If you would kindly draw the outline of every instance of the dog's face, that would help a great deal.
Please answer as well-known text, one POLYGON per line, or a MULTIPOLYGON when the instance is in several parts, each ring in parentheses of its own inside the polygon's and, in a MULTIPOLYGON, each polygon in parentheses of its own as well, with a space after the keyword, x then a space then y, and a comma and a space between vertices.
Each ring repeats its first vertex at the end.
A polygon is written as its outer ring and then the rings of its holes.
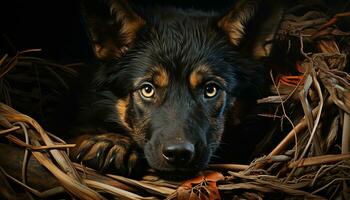
POLYGON ((186 17, 182 20, 170 21, 161 21, 159 25, 144 30, 145 36, 135 43, 134 47, 121 59, 125 65, 119 66, 121 75, 129 78, 117 84, 128 83, 128 95, 117 101, 118 113, 123 113, 126 125, 130 127, 133 137, 143 147, 145 155, 151 167, 160 170, 198 170, 207 164, 211 155, 219 144, 223 130, 225 109, 234 101, 233 90, 237 85, 233 64, 230 59, 233 55, 232 49, 221 34, 215 30, 207 17, 195 20, 186 17))
POLYGON ((224 127, 226 111, 234 104, 236 98, 245 86, 254 81, 260 81, 257 74, 260 68, 256 63, 241 57, 235 50, 238 40, 238 33, 243 34, 243 30, 231 29, 235 33, 234 37, 224 29, 238 21, 229 22, 228 17, 220 18, 215 15, 201 12, 187 12, 171 9, 166 11, 156 10, 147 17, 141 18, 134 13, 125 12, 131 7, 124 8, 116 1, 111 6, 116 12, 123 13, 124 21, 115 24, 122 31, 118 31, 119 38, 114 41, 114 46, 110 47, 111 40, 104 39, 91 29, 92 37, 95 42, 96 55, 103 60, 109 60, 96 77, 96 91, 100 93, 109 106, 108 120, 116 122, 129 132, 132 138, 143 148, 145 157, 152 168, 161 171, 175 171, 190 172, 199 170, 206 166, 215 150, 219 146, 224 127), (113 59, 108 59, 112 55, 113 59))

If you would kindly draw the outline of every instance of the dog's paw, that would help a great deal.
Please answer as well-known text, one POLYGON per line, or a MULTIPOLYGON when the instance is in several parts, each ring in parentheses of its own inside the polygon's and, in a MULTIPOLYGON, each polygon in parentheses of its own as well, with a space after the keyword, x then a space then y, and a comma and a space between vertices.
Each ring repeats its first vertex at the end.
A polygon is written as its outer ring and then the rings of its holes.
POLYGON ((134 142, 128 137, 119 134, 107 133, 108 134, 94 135, 86 135, 79 137, 73 150, 71 156, 76 162, 80 162, 84 164, 97 170, 106 172, 111 172, 122 175, 131 175, 137 173, 135 170, 140 162, 140 154, 134 142))

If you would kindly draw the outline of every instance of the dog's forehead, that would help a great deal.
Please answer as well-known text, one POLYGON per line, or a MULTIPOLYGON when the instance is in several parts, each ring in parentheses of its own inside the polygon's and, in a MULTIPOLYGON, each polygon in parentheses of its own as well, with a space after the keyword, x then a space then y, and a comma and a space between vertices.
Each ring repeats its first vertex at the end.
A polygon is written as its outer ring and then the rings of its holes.
POLYGON ((197 46, 192 47, 198 47, 205 44, 210 44, 212 38, 216 36, 216 31, 212 25, 211 18, 202 17, 198 18, 184 17, 185 18, 172 19, 162 21, 154 27, 153 39, 161 41, 169 46, 178 45, 184 49, 185 49, 186 45, 192 45, 196 43, 197 46))
POLYGON ((169 23, 162 22, 156 29, 151 28, 146 37, 138 44, 140 48, 137 48, 137 54, 142 58, 141 62, 146 62, 153 65, 160 64, 167 68, 186 68, 209 63, 213 64, 222 61, 229 47, 225 36, 218 31, 207 22, 196 23, 197 20, 187 19, 174 20, 169 23))
POLYGON ((203 13, 197 15, 194 13, 189 14, 182 12, 180 13, 170 13, 169 15, 155 16, 148 25, 148 29, 142 33, 142 39, 136 43, 137 47, 131 57, 132 61, 132 66, 138 73, 136 84, 143 80, 152 80, 156 85, 165 86, 176 80, 190 82, 195 85, 207 75, 214 75, 219 76, 222 74, 228 74, 229 67, 225 66, 228 62, 225 61, 225 57, 231 49, 226 37, 223 33, 219 31, 215 25, 215 19, 214 15, 203 13))
POLYGON ((192 53, 190 56, 194 57, 198 53, 204 49, 208 51, 210 47, 215 47, 218 42, 222 42, 223 39, 219 40, 220 37, 225 38, 220 35, 215 23, 215 19, 211 14, 205 13, 188 13, 176 11, 178 12, 169 13, 169 15, 164 14, 160 16, 155 16, 153 20, 149 23, 149 31, 147 31, 150 46, 154 48, 160 48, 160 53, 166 52, 173 55, 180 54, 192 53))

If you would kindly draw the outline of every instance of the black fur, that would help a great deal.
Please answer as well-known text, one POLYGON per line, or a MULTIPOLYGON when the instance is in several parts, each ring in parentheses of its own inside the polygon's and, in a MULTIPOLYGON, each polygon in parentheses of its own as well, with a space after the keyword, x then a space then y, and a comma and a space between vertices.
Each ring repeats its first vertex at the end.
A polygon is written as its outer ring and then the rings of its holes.
MULTIPOLYGON (((140 157, 144 157, 150 166, 159 171, 180 172, 191 172, 203 169, 210 161, 212 156, 220 144, 229 111, 238 99, 247 99, 252 102, 262 93, 261 89, 264 82, 265 71, 262 65, 250 58, 237 51, 237 46, 232 45, 226 33, 218 27, 217 23, 221 16, 216 13, 168 8, 156 8, 142 12, 141 16, 147 22, 137 33, 134 42, 123 55, 98 66, 90 86, 89 92, 83 97, 84 101, 79 126, 81 132, 94 135, 112 133, 129 137, 131 146, 138 151, 140 157), (175 143, 194 145, 194 154, 189 161, 179 165, 167 162, 164 156, 164 148, 175 143), (161 68, 168 74, 168 84, 164 87, 155 87, 155 97, 150 101, 145 101, 140 95, 141 84, 146 81, 153 83, 149 76, 161 68), (193 89, 189 80, 191 73, 204 65, 208 70, 207 74, 202 74, 200 83, 193 89), (213 98, 207 98, 203 95, 207 82, 215 82, 219 93, 213 98), (128 99, 124 119, 116 108, 117 101, 128 99)), ((98 148, 95 159, 90 157, 84 160, 94 159, 106 164, 105 158, 107 153, 100 153, 111 149, 111 144, 98 148)), ((93 151, 85 148, 80 149, 78 144, 76 156, 83 150, 87 154, 93 151)), ((89 148, 106 140, 100 140, 95 137, 89 148)), ((102 164, 90 164, 97 168, 101 168, 102 164)), ((225 130, 226 133, 233 134, 231 130, 225 130)), ((80 154, 80 161, 85 156, 80 154)))

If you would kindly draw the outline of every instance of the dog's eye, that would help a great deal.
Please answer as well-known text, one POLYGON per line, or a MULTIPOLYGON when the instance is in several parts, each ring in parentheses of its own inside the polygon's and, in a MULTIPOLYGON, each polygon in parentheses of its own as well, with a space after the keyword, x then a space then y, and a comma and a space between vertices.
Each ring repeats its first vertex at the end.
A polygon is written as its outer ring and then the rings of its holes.
POLYGON ((207 83, 205 86, 204 90, 204 94, 205 98, 211 98, 215 97, 218 93, 220 88, 219 87, 216 83, 210 82, 211 83, 207 83))
POLYGON ((153 97, 155 93, 155 89, 153 85, 150 83, 145 83, 141 86, 140 90, 141 94, 144 98, 151 98, 153 97))

